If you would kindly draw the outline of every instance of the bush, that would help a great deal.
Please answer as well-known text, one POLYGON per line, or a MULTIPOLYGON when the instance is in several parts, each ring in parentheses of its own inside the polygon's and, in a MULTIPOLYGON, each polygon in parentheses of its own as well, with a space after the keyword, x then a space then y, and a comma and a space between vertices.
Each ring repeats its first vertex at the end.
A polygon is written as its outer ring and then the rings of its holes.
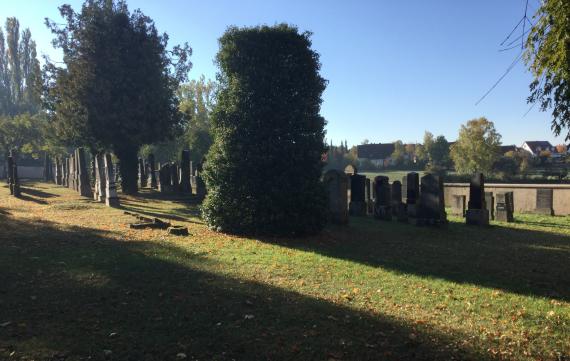
POLYGON ((326 82, 319 74, 319 55, 310 49, 311 43, 308 33, 299 34, 297 28, 282 24, 272 27, 264 26, 252 28, 229 28, 220 40, 220 50, 217 56, 217 62, 220 68, 220 89, 212 116, 213 144, 207 156, 204 173, 208 193, 202 208, 204 219, 211 228, 229 233, 252 234, 296 235, 318 232, 326 223, 327 197, 320 179, 323 164, 321 159, 325 151, 324 136, 324 120, 319 113, 326 82))

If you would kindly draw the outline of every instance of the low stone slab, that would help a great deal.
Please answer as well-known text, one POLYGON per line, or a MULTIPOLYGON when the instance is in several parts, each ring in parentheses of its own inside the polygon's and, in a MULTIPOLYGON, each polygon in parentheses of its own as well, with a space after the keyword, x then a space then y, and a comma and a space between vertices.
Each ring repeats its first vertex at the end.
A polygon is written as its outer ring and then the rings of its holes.
POLYGON ((188 236, 189 234, 189 232, 187 227, 179 226, 172 226, 167 229, 168 234, 180 236, 188 236))

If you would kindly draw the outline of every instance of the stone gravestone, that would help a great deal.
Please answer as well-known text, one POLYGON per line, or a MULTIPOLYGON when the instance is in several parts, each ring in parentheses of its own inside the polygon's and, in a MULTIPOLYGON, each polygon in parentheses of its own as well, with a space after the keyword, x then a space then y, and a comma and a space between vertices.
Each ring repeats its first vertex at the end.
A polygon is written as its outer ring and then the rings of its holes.
POLYGON ((83 148, 79 148, 77 151, 78 157, 77 155, 78 161, 78 178, 79 180, 78 189, 81 196, 92 198, 93 196, 92 191, 90 183, 85 155, 85 152, 83 148))
POLYGON ((485 192, 485 204, 488 210, 489 214, 489 220, 493 220, 495 219, 495 215, 494 210, 495 206, 494 197, 492 192, 485 192))
POLYGON ((398 221, 403 222, 407 221, 407 215, 405 205, 402 201, 402 183, 397 180, 392 183, 391 190, 391 204, 392 214, 398 221))
POLYGON ((374 218, 382 220, 392 220, 392 213, 390 204, 391 202, 391 191, 389 182, 389 178, 384 176, 378 176, 374 179, 376 191, 376 195, 374 211, 374 218))
POLYGON ((107 206, 112 207, 120 207, 119 199, 117 193, 115 180, 114 167, 112 161, 111 155, 109 153, 105 153, 104 157, 105 177, 105 202, 107 206))
POLYGON ((10 194, 16 197, 20 197, 21 193, 20 192, 20 186, 18 174, 17 164, 15 155, 11 150, 7 159, 8 173, 8 182, 9 186, 10 194))
POLYGON ((408 218, 413 224, 415 219, 418 215, 419 207, 419 197, 420 193, 419 182, 419 174, 415 172, 411 172, 407 174, 406 179, 407 186, 406 189, 406 207, 408 218))
POLYGON ((179 178, 178 165, 172 161, 170 169, 171 173, 170 177, 172 189, 172 191, 176 192, 179 191, 179 178))
POLYGON ((402 202, 406 203, 407 193, 407 176, 403 176, 401 184, 402 202))
POLYGON ((62 183, 61 165, 61 161, 60 158, 56 158, 55 161, 55 182, 57 185, 61 185, 62 183))
POLYGON ((95 187, 94 200, 101 202, 106 202, 106 178, 104 160, 104 154, 98 153, 95 157, 95 187))
POLYGON ((538 188, 536 195, 536 204, 535 213, 548 215, 552 216, 554 215, 553 204, 553 189, 546 189, 538 188))
POLYGON ((365 216, 367 212, 367 206, 365 196, 365 190, 366 176, 357 174, 353 174, 349 176, 350 178, 350 196, 349 211, 350 215, 357 216, 365 216))
POLYGON ((453 215, 460 217, 465 217, 466 205, 466 196, 464 195, 453 195, 453 198, 451 210, 453 215))
POLYGON ((148 167, 148 183, 150 184, 150 188, 153 189, 157 189, 157 179, 155 165, 155 159, 154 154, 149 154, 147 163, 148 167))
POLYGON ((171 169, 171 164, 167 163, 163 165, 159 168, 158 190, 163 193, 172 192, 171 169))
POLYGON ((192 190, 190 180, 191 175, 190 170, 190 150, 183 150, 181 155, 180 178, 180 191, 184 193, 191 193, 192 190))
POLYGON ((144 188, 147 186, 147 182, 146 167, 145 162, 143 158, 139 158, 138 161, 138 181, 139 188, 144 188))
POLYGON ((348 213, 348 200, 347 196, 348 178, 346 174, 338 170, 333 169, 326 172, 323 178, 323 181, 327 190, 329 201, 329 214, 331 223, 338 224, 347 224, 349 220, 348 213))
POLYGON ((427 174, 421 178, 420 205, 420 214, 421 224, 434 225, 438 225, 447 223, 444 200, 444 194, 443 181, 442 177, 429 174, 427 174))
POLYGON ((514 217, 513 213, 514 207, 513 196, 514 192, 506 192, 502 193, 496 193, 496 204, 495 219, 499 221, 508 222, 514 222, 514 217))
POLYGON ((484 177, 482 173, 476 173, 472 178, 470 182, 470 192, 468 204, 468 209, 466 213, 466 223, 470 225, 489 225, 489 213, 486 208, 484 193, 484 177))
POLYGON ((365 178, 365 199, 367 211, 368 216, 373 214, 374 204, 371 195, 371 182, 369 178, 365 178))
POLYGON ((68 185, 68 158, 63 158, 62 161, 62 185, 65 187, 69 186, 68 185))
POLYGON ((52 173, 52 163, 49 154, 46 152, 44 155, 44 161, 43 178, 45 182, 50 182, 53 180, 52 173))

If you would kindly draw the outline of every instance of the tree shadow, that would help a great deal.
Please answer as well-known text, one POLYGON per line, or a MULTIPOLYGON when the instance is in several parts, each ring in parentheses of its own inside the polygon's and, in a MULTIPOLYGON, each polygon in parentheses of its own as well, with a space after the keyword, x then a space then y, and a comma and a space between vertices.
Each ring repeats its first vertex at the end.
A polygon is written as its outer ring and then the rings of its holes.
POLYGON ((318 236, 294 240, 277 238, 262 238, 264 242, 274 243, 318 253, 335 258, 348 260, 405 273, 440 278, 460 283, 467 283, 486 287, 495 288, 524 295, 530 295, 570 301, 570 280, 567 276, 570 272, 570 236, 565 234, 510 228, 504 226, 476 227, 454 222, 445 227, 438 228, 413 226, 396 222, 385 222, 367 218, 352 217, 350 226, 329 226, 318 236))
POLYGON ((21 192, 37 198, 48 198, 59 197, 59 195, 51 193, 45 192, 35 188, 31 188, 22 186, 23 187, 20 187, 21 192))
POLYGON ((284 289, 223 276, 206 270, 214 262, 206 254, 194 253, 163 243, 120 241, 113 238, 111 233, 82 227, 66 227, 48 222, 32 221, 24 222, 2 213, 0 223, 7 225, 0 234, 0 300, 0 358, 67 360, 175 360, 180 352, 186 354, 188 359, 243 360, 376 360, 380 359, 407 360, 491 359, 484 351, 461 346, 467 335, 445 334, 427 325, 408 324, 402 320, 379 314, 370 314, 284 289))

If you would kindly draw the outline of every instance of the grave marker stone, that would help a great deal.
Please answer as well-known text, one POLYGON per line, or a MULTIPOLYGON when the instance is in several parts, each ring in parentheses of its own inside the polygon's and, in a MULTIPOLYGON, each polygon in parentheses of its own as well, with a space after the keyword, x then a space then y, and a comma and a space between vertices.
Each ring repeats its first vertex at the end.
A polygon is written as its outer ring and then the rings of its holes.
POLYGON ((149 154, 148 158, 148 162, 147 162, 149 170, 148 173, 148 183, 150 183, 150 188, 155 189, 157 189, 157 178, 155 166, 155 159, 154 154, 149 154))
POLYGON ((374 211, 374 218, 382 220, 392 220, 391 201, 391 191, 389 182, 389 178, 385 176, 378 176, 373 180, 375 181, 376 195, 374 211))
POLYGON ((453 195, 453 198, 451 210, 453 215, 460 217, 465 217, 466 207, 466 196, 464 195, 453 195))
POLYGON ((112 161, 111 155, 109 153, 105 153, 104 157, 105 173, 105 181, 106 185, 105 192, 105 202, 107 206, 112 207, 120 207, 119 199, 117 193, 115 180, 114 167, 112 161))
POLYGON ((468 204, 468 209, 466 213, 466 223, 470 225, 489 225, 489 213, 486 208, 484 186, 484 175, 481 173, 477 173, 471 178, 470 185, 470 194, 468 204))
POLYGON ((427 174, 421 178, 420 207, 420 214, 421 224, 434 225, 439 225, 447 223, 444 200, 444 194, 443 181, 442 177, 430 174, 427 174))
POLYGON ((95 156, 95 187, 94 200, 101 202, 106 202, 106 180, 104 160, 104 155, 100 153, 95 156))
POLYGON ((350 215, 357 216, 365 216, 367 212, 367 206, 365 196, 365 190, 366 176, 357 174, 353 174, 348 177, 350 177, 350 185, 351 189, 350 196, 349 211, 350 215))
POLYGON ((138 161, 138 184, 140 188, 145 188, 147 185, 147 180, 146 167, 145 162, 143 158, 139 158, 138 161))
POLYGON ((329 201, 329 214, 331 223, 338 224, 347 224, 349 220, 348 213, 348 195, 347 191, 348 183, 348 178, 346 174, 338 170, 333 169, 326 172, 323 178, 323 181, 327 190, 329 201))
POLYGON ((180 178, 180 191, 184 193, 191 193, 192 189, 191 188, 190 179, 191 175, 190 170, 190 150, 183 150, 181 155, 180 178))
POLYGON ((488 210, 489 214, 489 220, 494 220, 495 218, 495 211, 494 213, 495 206, 494 201, 494 197, 492 192, 485 192, 485 204, 488 210))
POLYGON ((419 208, 419 197, 420 193, 419 182, 419 174, 415 172, 411 172, 406 175, 407 180, 406 195, 406 205, 407 213, 409 220, 413 223, 415 218, 418 216, 419 208))
POLYGON ((391 190, 391 202, 392 214, 398 221, 402 222, 407 221, 407 215, 405 205, 402 201, 402 183, 397 180, 392 183, 391 190))
POLYGON ((536 195, 536 204, 535 213, 547 215, 554 216, 553 203, 553 189, 548 189, 538 188, 536 195))
POLYGON ((506 222, 514 222, 513 209, 514 211, 513 192, 505 192, 503 193, 497 193, 496 198, 496 209, 495 216, 496 220, 506 222))
POLYGON ((93 196, 88 173, 86 160, 85 156, 85 152, 83 148, 79 148, 77 151, 78 157, 77 155, 78 161, 78 178, 79 180, 78 189, 81 196, 92 198, 93 196))

